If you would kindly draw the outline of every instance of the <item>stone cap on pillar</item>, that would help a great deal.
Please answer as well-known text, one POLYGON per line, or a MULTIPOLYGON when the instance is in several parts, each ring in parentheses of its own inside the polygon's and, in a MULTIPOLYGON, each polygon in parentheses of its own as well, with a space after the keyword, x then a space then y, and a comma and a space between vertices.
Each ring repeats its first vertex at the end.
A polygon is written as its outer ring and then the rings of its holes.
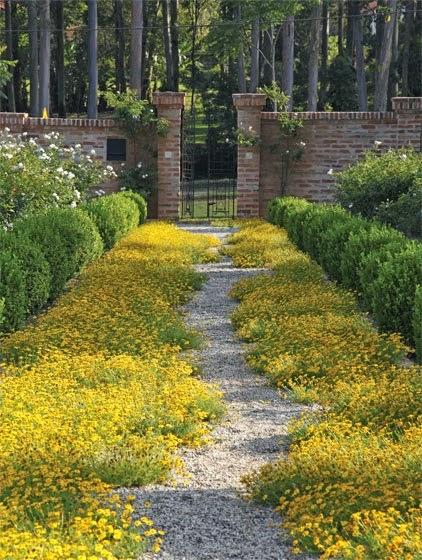
POLYGON ((422 97, 393 97, 392 100, 392 108, 394 112, 416 112, 418 113, 422 111, 422 97))
POLYGON ((185 92, 153 92, 153 102, 157 107, 176 108, 181 108, 184 106, 185 92))
POLYGON ((249 108, 261 111, 265 104, 266 100, 266 95, 257 93, 239 93, 237 94, 233 94, 233 103, 237 109, 242 108, 249 108))

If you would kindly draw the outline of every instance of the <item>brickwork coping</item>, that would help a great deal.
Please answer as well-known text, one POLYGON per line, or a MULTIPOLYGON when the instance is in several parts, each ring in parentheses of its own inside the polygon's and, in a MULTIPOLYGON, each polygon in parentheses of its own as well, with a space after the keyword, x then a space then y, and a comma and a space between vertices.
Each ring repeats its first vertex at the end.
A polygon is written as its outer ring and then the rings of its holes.
POLYGON ((120 127, 119 123, 114 119, 110 118, 91 119, 83 118, 67 118, 51 117, 46 119, 39 117, 31 117, 26 113, 14 113, 0 112, 0 126, 17 125, 32 127, 44 126, 53 127, 65 127, 86 128, 90 129, 95 128, 107 128, 120 127))
POLYGON ((153 92, 153 101, 154 105, 158 108, 164 107, 169 108, 182 108, 184 105, 185 93, 181 92, 182 93, 176 92, 153 92))
POLYGON ((392 101, 393 112, 414 112, 422 114, 422 97, 393 97, 392 101))
POLYGON ((240 93, 242 94, 233 94, 233 103, 237 109, 246 108, 255 108, 260 110, 264 107, 266 100, 266 95, 264 94, 240 93))

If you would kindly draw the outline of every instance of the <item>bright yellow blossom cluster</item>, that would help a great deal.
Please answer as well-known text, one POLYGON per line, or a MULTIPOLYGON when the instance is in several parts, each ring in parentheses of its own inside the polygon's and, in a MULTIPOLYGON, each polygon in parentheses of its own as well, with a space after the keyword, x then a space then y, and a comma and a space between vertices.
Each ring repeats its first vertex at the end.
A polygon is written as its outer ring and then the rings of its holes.
POLYGON ((193 367, 180 356, 180 350, 196 343, 199 337, 186 327, 175 307, 185 302, 192 291, 201 285, 202 277, 191 268, 193 262, 215 258, 216 239, 184 232, 169 224, 153 223, 135 230, 101 259, 89 266, 66 294, 32 324, 2 339, 2 362, 0 370, 0 560, 61 560, 107 560, 136 558, 146 547, 159 550, 162 534, 147 516, 135 519, 131 503, 112 492, 112 487, 137 485, 164 480, 171 468, 178 465, 173 453, 180 444, 200 445, 208 432, 206 422, 221 413, 220 395, 216 389, 205 384, 193 375, 193 367))
POLYGON ((291 446, 289 455, 244 478, 250 498, 275 504, 292 536, 294 551, 306 550, 322 554, 322 559, 367 560, 408 560, 422 557, 420 500, 422 496, 421 478, 422 462, 422 370, 419 366, 403 367, 399 365, 407 350, 398 335, 379 335, 365 316, 360 313, 353 295, 328 282, 319 266, 290 244, 284 231, 263 222, 247 222, 232 238, 229 251, 239 266, 270 266, 272 273, 242 280, 232 289, 232 296, 241 301, 231 319, 240 337, 253 344, 248 355, 249 363, 286 391, 289 397, 304 403, 319 402, 318 411, 306 413, 290 425, 291 446))

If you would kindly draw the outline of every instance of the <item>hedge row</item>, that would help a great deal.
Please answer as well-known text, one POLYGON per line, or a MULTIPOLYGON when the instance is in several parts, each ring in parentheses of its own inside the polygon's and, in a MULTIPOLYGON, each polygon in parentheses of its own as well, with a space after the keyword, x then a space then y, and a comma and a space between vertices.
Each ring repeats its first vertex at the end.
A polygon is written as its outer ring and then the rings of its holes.
POLYGON ((105 249, 109 249, 130 230, 146 219, 146 203, 141 196, 131 192, 124 192, 92 201, 76 209, 66 208, 49 209, 45 214, 33 215, 16 222, 12 230, 0 232, 0 300, 1 304, 0 331, 7 332, 19 328, 28 317, 38 312, 61 293, 64 289, 66 282, 80 272, 87 264, 100 256, 105 249))
POLYGON ((320 264, 330 277, 350 289, 356 291, 363 305, 372 315, 381 330, 389 332, 400 332, 410 344, 415 344, 420 359, 422 359, 421 336, 422 306, 422 292, 416 289, 422 284, 422 245, 418 242, 409 240, 394 228, 353 215, 339 206, 331 204, 313 204, 305 200, 291 197, 275 198, 269 205, 269 219, 271 223, 284 227, 292 241, 320 264))

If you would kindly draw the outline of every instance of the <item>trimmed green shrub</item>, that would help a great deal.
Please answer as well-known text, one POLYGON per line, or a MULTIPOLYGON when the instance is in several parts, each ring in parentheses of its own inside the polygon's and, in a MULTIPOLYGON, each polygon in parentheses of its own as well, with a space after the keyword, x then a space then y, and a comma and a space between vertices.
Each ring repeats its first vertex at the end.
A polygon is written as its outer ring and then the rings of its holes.
POLYGON ((418 363, 422 364, 422 284, 416 288, 415 298, 413 320, 414 337, 416 353, 416 356, 418 363))
POLYGON ((362 291, 362 285, 360 280, 359 273, 362 267, 362 260, 370 253, 376 252, 384 246, 393 243, 402 244, 403 248, 407 242, 406 238, 399 232, 390 227, 375 223, 369 223, 368 227, 361 228, 351 232, 349 238, 342 248, 340 255, 341 282, 346 288, 357 290, 360 294, 362 291))
POLYGON ((24 322, 27 315, 27 293, 25 280, 25 276, 18 259, 11 251, 5 250, 0 251, 0 300, 3 300, 3 319, 0 328, 3 332, 18 329, 24 322))
POLYGON ((52 281, 50 299, 54 298, 62 292, 67 281, 80 271, 84 266, 102 254, 103 246, 99 233, 94 223, 86 213, 80 209, 67 209, 53 209, 44 214, 31 216, 17 223, 14 230, 28 237, 41 248, 50 266, 52 281))
POLYGON ((382 330, 402 333, 406 340, 410 342, 413 340, 413 315, 416 289, 418 285, 422 284, 422 244, 410 242, 406 249, 385 261, 380 267, 379 274, 374 283, 373 296, 373 313, 375 319, 382 330))
POLYGON ((122 195, 134 201, 137 205, 140 213, 139 220, 139 225, 145 222, 147 215, 147 205, 146 201, 143 196, 138 193, 131 190, 121 191, 122 195))
POLYGON ((337 205, 319 204, 314 204, 304 212, 302 225, 303 231, 302 235, 303 243, 303 249, 320 264, 320 259, 324 250, 323 245, 322 236, 328 229, 333 228, 335 224, 341 225, 350 218, 346 211, 337 205))
POLYGON ((377 150, 367 151, 362 159, 337 175, 337 198, 343 207, 348 209, 353 213, 358 213, 368 218, 375 217, 381 204, 398 200, 401 195, 412 191, 422 179, 422 155, 409 148, 391 149, 382 154, 377 150))
POLYGON ((52 278, 49 264, 41 248, 28 237, 14 230, 0 233, 0 245, 2 249, 11 251, 17 258, 19 262, 25 278, 26 291, 28 306, 27 313, 32 314, 37 312, 48 302, 50 294, 52 278))
POLYGON ((409 237, 414 238, 422 238, 422 178, 410 191, 401 195, 396 201, 390 202, 383 202, 376 213, 376 218, 380 221, 396 228, 409 237))
POLYGON ((112 248, 116 242, 120 240, 125 234, 139 224, 140 214, 137 204, 122 193, 120 193, 95 199, 86 204, 84 207, 86 211, 96 224, 106 249, 112 248))

